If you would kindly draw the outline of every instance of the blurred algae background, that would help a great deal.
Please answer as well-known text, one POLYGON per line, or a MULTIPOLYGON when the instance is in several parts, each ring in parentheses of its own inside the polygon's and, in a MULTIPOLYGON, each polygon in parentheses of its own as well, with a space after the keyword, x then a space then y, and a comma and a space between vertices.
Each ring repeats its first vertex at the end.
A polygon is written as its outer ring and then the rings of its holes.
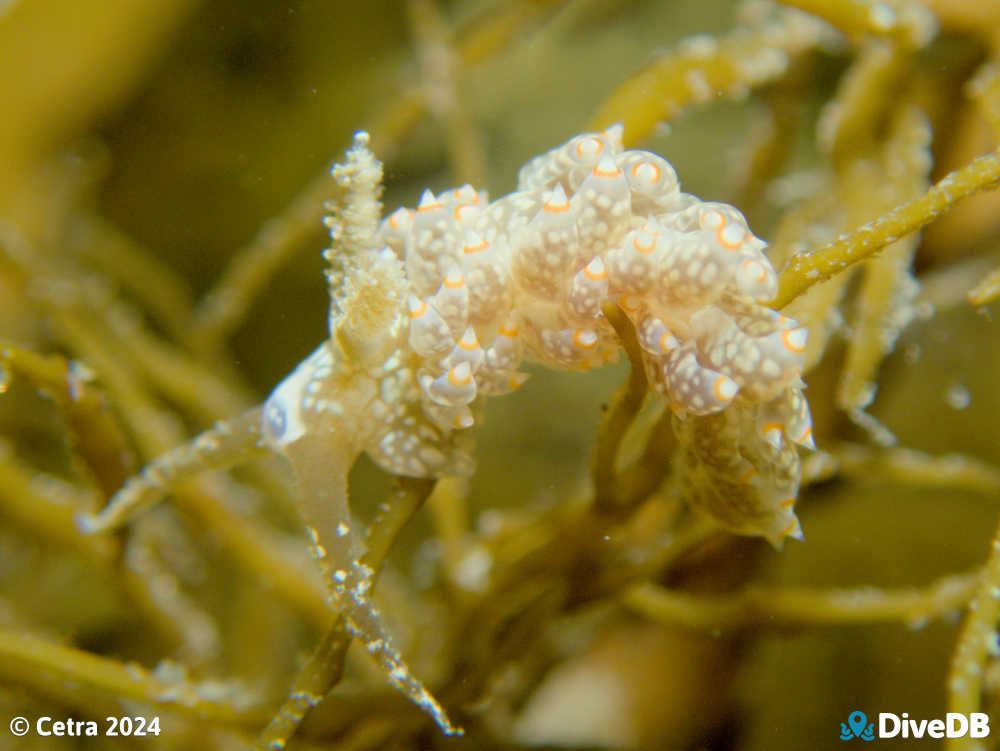
MULTIPOLYGON (((277 460, 201 475, 114 536, 84 537, 74 527, 73 513, 96 509, 147 460, 257 403, 327 335, 323 202, 335 193, 327 169, 362 127, 386 169, 385 207, 416 204, 420 192, 469 182, 499 196, 513 189, 520 164, 576 134, 624 120, 626 145, 654 150, 673 163, 686 191, 739 206, 781 270, 794 252, 818 249, 926 191, 934 182, 996 148, 1000 122, 1000 3, 990 0, 932 0, 928 3, 797 0, 786 5, 725 0, 408 0, 262 2, 0 0, 0 717, 103 719, 111 714, 162 718, 159 736, 140 738, 16 738, 0 729, 0 748, 238 749, 253 746, 331 620, 296 517, 286 470, 277 460)), ((687 508, 670 476, 673 445, 661 400, 650 397, 625 437, 620 464, 655 462, 653 485, 622 512, 594 511, 591 473, 599 427, 629 371, 628 360, 587 375, 536 370, 518 393, 492 400, 477 435, 477 473, 468 483, 445 478, 393 545, 375 597, 411 667, 466 729, 465 737, 446 738, 353 648, 339 683, 287 742, 300 749, 841 749, 840 725, 854 709, 932 719, 949 711, 986 711, 999 724, 996 624, 1000 563, 989 556, 1000 509, 1000 307, 1000 193, 984 192, 955 204, 940 220, 798 296, 786 310, 810 326, 808 389, 819 452, 804 452, 804 486, 796 507, 806 538, 775 551, 762 540, 727 534, 687 508)), ((370 522, 394 484, 364 458, 352 473, 353 511, 370 522)), ((984 161, 974 177, 986 186, 1000 182, 1000 168, 984 161)))

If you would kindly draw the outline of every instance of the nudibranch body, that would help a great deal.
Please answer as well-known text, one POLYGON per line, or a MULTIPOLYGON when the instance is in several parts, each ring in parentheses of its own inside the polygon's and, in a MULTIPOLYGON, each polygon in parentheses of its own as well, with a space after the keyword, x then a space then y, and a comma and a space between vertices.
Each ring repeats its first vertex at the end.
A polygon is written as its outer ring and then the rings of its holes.
MULTIPOLYGON (((364 546, 351 528, 344 479, 354 458, 364 450, 389 473, 418 477, 470 474, 473 469, 467 430, 477 421, 485 398, 517 389, 528 376, 518 369, 525 359, 562 369, 586 370, 618 358, 619 341, 600 310, 603 300, 615 300, 635 325, 649 382, 668 399, 682 447, 679 472, 687 499, 736 532, 763 535, 777 545, 787 536, 802 536, 793 507, 799 483, 798 444, 812 447, 811 421, 801 379, 806 330, 763 304, 777 293, 777 275, 737 209, 682 193, 672 166, 651 152, 623 149, 620 126, 604 132, 580 135, 523 166, 516 191, 490 204, 486 194, 467 185, 435 195, 426 190, 415 209, 399 208, 375 226, 377 212, 358 199, 332 218, 330 339, 279 386, 264 405, 261 431, 267 445, 290 459, 299 482, 305 517, 316 531, 334 594, 359 636, 403 689, 449 729, 441 708, 405 670, 390 646, 367 595, 370 573, 357 564, 364 546), (340 478, 331 491, 330 475, 340 478)), ((358 134, 347 164, 333 171, 349 193, 361 183, 375 206, 380 169, 366 148, 367 134, 358 134)))
POLYGON ((479 418, 485 398, 517 389, 528 376, 519 369, 525 359, 568 370, 586 370, 618 358, 619 342, 602 312, 602 302, 615 300, 635 326, 648 380, 669 403, 680 448, 674 480, 685 498, 736 532, 762 535, 775 544, 801 533, 793 508, 799 485, 798 445, 812 447, 811 420, 801 378, 806 329, 763 304, 776 293, 777 277, 758 240, 736 208, 682 193, 672 166, 654 153, 623 149, 620 125, 601 133, 582 134, 523 166, 516 191, 496 201, 469 186, 422 196, 416 209, 401 208, 381 220, 381 166, 367 148, 368 134, 358 133, 345 163, 332 170, 343 194, 331 207, 329 337, 275 389, 262 408, 219 426, 158 459, 125 485, 98 516, 83 518, 81 527, 92 532, 110 529, 135 508, 154 501, 187 473, 245 460, 257 441, 289 460, 297 480, 301 512, 312 537, 312 551, 323 566, 333 603, 388 677, 447 732, 456 732, 442 709, 395 652, 369 595, 374 573, 364 562, 364 537, 352 524, 346 478, 358 454, 366 452, 389 473, 415 477, 471 474, 469 430, 479 418))
POLYGON ((302 430, 303 413, 344 410, 346 381, 353 379, 352 431, 356 445, 389 472, 420 477, 470 473, 473 468, 465 431, 477 421, 484 398, 514 390, 528 377, 517 368, 526 359, 563 369, 586 370, 618 358, 616 333, 601 315, 601 301, 615 299, 636 326, 649 380, 667 399, 679 421, 693 421, 725 411, 739 423, 730 469, 742 482, 739 505, 754 507, 747 521, 716 512, 714 503, 699 504, 740 532, 763 534, 774 542, 800 533, 792 508, 798 485, 798 455, 788 444, 812 446, 811 421, 800 378, 807 330, 762 304, 776 294, 776 274, 741 213, 727 204, 705 202, 681 191, 673 168, 651 152, 622 149, 620 126, 602 133, 584 134, 524 165, 516 191, 494 202, 470 186, 422 196, 416 209, 400 208, 381 221, 364 251, 354 257, 337 292, 330 339, 277 390, 265 407, 264 434, 277 450, 302 430), (347 331, 366 289, 378 289, 379 319, 354 335, 364 340, 361 359, 347 331))

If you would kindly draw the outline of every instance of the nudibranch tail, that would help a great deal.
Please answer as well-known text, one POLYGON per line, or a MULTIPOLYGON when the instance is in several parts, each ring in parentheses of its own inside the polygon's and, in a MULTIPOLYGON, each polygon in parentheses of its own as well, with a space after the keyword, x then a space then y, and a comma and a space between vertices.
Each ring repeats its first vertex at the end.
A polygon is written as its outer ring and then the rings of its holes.
POLYGON ((444 710, 432 695, 411 673, 402 657, 394 648, 369 593, 373 585, 374 571, 362 561, 366 546, 351 518, 348 502, 347 476, 357 454, 346 437, 350 428, 346 422, 334 427, 321 445, 305 436, 282 446, 280 450, 292 466, 298 488, 302 515, 311 541, 310 552, 321 565, 331 596, 331 605, 345 616, 349 629, 392 682, 418 706, 430 715, 446 735, 461 734, 461 729, 452 724, 444 710))
POLYGON ((674 419, 674 429, 683 448, 679 463, 681 492, 686 501, 709 514, 726 527, 742 534, 761 535, 779 550, 786 538, 803 539, 800 523, 793 510, 800 477, 800 463, 794 443, 789 441, 773 441, 759 430, 761 412, 783 412, 786 402, 797 400, 783 394, 772 403, 761 406, 738 397, 727 409, 705 416, 674 419))

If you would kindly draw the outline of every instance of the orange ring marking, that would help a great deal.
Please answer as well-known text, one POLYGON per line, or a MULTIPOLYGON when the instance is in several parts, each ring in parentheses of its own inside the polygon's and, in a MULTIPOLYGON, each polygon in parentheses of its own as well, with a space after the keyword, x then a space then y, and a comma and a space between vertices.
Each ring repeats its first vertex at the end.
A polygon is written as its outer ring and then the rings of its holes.
POLYGON ((389 217, 389 222, 390 226, 394 229, 399 229, 399 223, 397 217, 400 213, 401 210, 405 216, 412 219, 412 213, 407 209, 401 209, 392 213, 389 217))
POLYGON ((472 381, 471 368, 469 370, 469 375, 463 379, 460 379, 457 375, 456 371, 462 365, 458 365, 448 371, 447 379, 450 384, 457 387, 463 387, 469 384, 472 381))
POLYGON ((599 139, 592 137, 587 137, 578 142, 576 149, 578 156, 583 157, 589 156, 583 150, 584 144, 590 143, 592 144, 596 144, 596 152, 590 156, 600 155, 603 151, 605 145, 599 139))
POLYGON ((634 312, 640 310, 641 304, 639 298, 633 295, 622 295, 618 301, 621 307, 628 312, 634 312))
POLYGON ((640 245, 639 239, 641 232, 636 234, 633 240, 633 245, 636 251, 642 254, 648 254, 652 252, 656 245, 656 234, 652 234, 650 243, 646 246, 640 245))
POLYGON ((448 289, 460 289, 466 285, 464 274, 458 273, 457 279, 451 280, 449 279, 450 275, 446 275, 443 280, 443 286, 448 289))
POLYGON ((804 343, 800 346, 796 346, 789 336, 796 331, 801 331, 801 329, 792 329, 790 330, 783 330, 780 334, 781 339, 785 347, 790 351, 797 354, 804 352, 807 347, 804 343))
POLYGON ((597 335, 590 329, 581 328, 575 330, 572 337, 574 344, 581 349, 589 350, 595 347, 599 339, 597 335), (590 334, 593 338, 589 344, 583 341, 583 334, 590 334))
POLYGON ((472 254, 480 252, 485 250, 489 247, 489 243, 484 239, 477 245, 471 246, 466 244, 463 249, 464 254, 472 254))
POLYGON ((741 234, 739 240, 734 243, 730 242, 725 239, 725 231, 730 225, 724 224, 718 228, 716 234, 716 238, 719 244, 728 250, 736 250, 742 247, 745 234, 741 234))
POLYGON ((454 199, 472 204, 475 204, 479 202, 479 196, 475 189, 470 185, 467 184, 455 190, 454 199))
POLYGON ((761 435, 765 437, 770 433, 776 430, 781 434, 785 433, 784 432, 784 427, 781 423, 773 422, 764 424, 761 428, 761 435))
POLYGON ((726 217, 719 211, 713 209, 706 212, 699 217, 699 223, 702 229, 716 229, 721 231, 726 225, 726 217), (709 220, 718 221, 718 225, 713 227, 709 220))
POLYGON ((651 167, 656 175, 649 181, 654 184, 660 181, 662 177, 662 173, 660 169, 656 164, 646 161, 642 161, 633 166, 632 171, 633 178, 641 179, 638 173, 641 167, 651 167))
POLYGON ((596 177, 603 178, 614 178, 622 176, 622 170, 617 166, 611 171, 606 171, 599 168, 599 165, 595 165, 591 173, 596 177))
POLYGON ((593 272, 590 268, 593 262, 584 267, 583 272, 586 277, 594 281, 600 281, 607 278, 607 269, 602 265, 602 269, 600 273, 593 272))
POLYGON ((731 401, 735 397, 735 392, 728 397, 722 390, 722 388, 733 381, 724 375, 721 375, 715 379, 713 386, 713 391, 715 395, 720 401, 727 402, 731 401))
POLYGON ((755 265, 760 269, 760 273, 756 279, 757 283, 763 282, 766 278, 767 275, 765 267, 760 262, 755 259, 749 259, 743 263, 743 268, 746 269, 751 264, 755 265))

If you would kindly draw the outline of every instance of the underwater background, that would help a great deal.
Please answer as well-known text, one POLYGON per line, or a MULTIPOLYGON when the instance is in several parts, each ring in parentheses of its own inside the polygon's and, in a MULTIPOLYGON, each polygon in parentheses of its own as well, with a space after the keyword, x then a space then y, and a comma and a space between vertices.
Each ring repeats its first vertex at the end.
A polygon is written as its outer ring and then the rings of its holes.
MULTIPOLYGON (((780 270, 793 252, 820 247, 886 212, 997 146, 999 2, 731 2, 727 0, 249 2, 7 0, 0 10, 0 719, 161 717, 162 733, 146 738, 15 738, 0 724, 0 748, 248 749, 278 710, 297 671, 331 621, 298 523, 287 470, 276 458, 206 475, 112 536, 86 537, 76 531, 74 513, 99 509, 127 477, 157 455, 263 399, 327 334, 324 202, 335 195, 328 171, 358 129, 368 130, 385 171, 384 207, 415 206, 422 191, 470 183, 498 198, 514 189, 520 165, 576 134, 624 121, 626 145, 659 153, 675 167, 685 191, 740 207, 780 270)), ((615 519, 590 515, 592 462, 600 424, 629 370, 628 359, 587 374, 537 368, 517 393, 490 400, 476 435, 476 474, 468 480, 444 479, 392 546, 376 599, 412 668, 466 727, 464 738, 446 738, 387 684, 358 648, 349 651, 342 681, 287 742, 291 749, 744 749, 843 748, 841 725, 853 710, 944 717, 959 631, 976 592, 1000 585, 1000 565, 986 566, 1000 513, 1000 348, 997 337, 1000 195, 985 191, 887 251, 895 265, 866 262, 800 296, 789 309, 811 332, 806 380, 818 452, 803 452, 804 481, 796 508, 806 538, 783 547, 705 526, 668 477, 677 453, 668 442, 660 462, 667 479, 615 519)), ((352 512, 371 522, 394 482, 363 457, 351 475, 352 512)), ((644 454, 666 405, 651 395, 624 441, 621 464, 644 454)), ((978 658, 981 709, 1000 723, 994 612, 988 653, 978 658)), ((944 741, 880 740, 878 744, 943 747, 944 741)))

